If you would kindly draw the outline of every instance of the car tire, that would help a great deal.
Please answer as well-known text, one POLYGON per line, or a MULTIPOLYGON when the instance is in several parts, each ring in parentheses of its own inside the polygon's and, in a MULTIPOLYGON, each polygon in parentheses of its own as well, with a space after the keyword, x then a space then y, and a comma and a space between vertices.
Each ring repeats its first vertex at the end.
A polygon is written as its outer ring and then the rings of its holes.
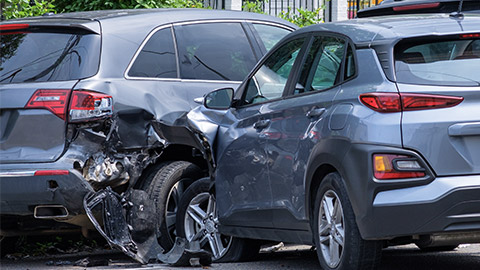
POLYGON ((178 236, 186 239, 191 242, 196 236, 200 242, 200 247, 212 253, 212 260, 216 262, 234 262, 251 260, 257 256, 260 248, 260 242, 255 240, 239 238, 222 235, 218 232, 218 217, 216 213, 216 203, 214 194, 210 194, 210 179, 204 178, 193 183, 185 192, 180 202, 177 217, 177 228, 178 236))
POLYGON ((2 258, 6 255, 11 253, 15 253, 18 240, 19 240, 19 237, 13 236, 15 237, 10 237, 0 236, 0 257, 2 257, 2 258))
POLYGON ((159 164, 156 168, 151 171, 149 175, 145 180, 146 185, 144 189, 149 195, 150 198, 155 202, 156 210, 158 214, 158 241, 164 250, 169 251, 173 246, 176 235, 176 226, 175 226, 178 204, 183 193, 188 186, 196 180, 203 176, 201 169, 196 165, 186 161, 173 161, 159 164))
POLYGON ((325 176, 320 185, 315 200, 313 216, 314 217, 313 224, 314 240, 316 247, 317 253, 322 269, 334 269, 338 270, 347 269, 375 269, 380 264, 381 252, 383 246, 381 241, 369 241, 363 240, 357 226, 354 213, 342 178, 338 173, 334 172, 325 176))

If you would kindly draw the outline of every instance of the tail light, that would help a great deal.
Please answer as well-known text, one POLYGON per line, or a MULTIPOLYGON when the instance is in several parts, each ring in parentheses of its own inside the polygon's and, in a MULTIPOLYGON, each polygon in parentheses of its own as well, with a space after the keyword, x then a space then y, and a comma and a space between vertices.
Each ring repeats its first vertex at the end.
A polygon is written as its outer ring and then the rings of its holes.
POLYGON ((36 176, 44 176, 61 175, 68 175, 69 173, 69 171, 67 170, 38 170, 33 174, 36 176))
POLYGON ((425 170, 419 163, 416 158, 404 155, 386 154, 373 154, 373 160, 374 178, 381 180, 396 179, 417 178, 421 178, 426 176, 425 170))
POLYGON ((53 113, 59 117, 64 120, 66 119, 66 112, 67 106, 70 90, 55 90, 49 89, 47 90, 37 90, 30 99, 25 107, 29 109, 45 109, 49 110, 53 113))
POLYGON ((72 95, 70 107, 70 121, 74 122, 83 121, 88 121, 110 116, 113 114, 113 104, 112 97, 103 94, 87 91, 74 91, 72 95))
POLYGON ((70 109, 69 113, 71 122, 76 122, 96 120, 105 117, 110 117, 113 113, 113 101, 111 96, 106 95, 90 91, 74 91, 62 89, 40 89, 35 92, 26 105, 25 108, 30 109, 47 109, 62 119, 66 121, 66 114, 68 106, 68 101, 70 97, 70 109))
POLYGON ((433 2, 435 3, 416 4, 393 7, 393 10, 397 12, 403 11, 416 10, 423 9, 436 8, 440 6, 440 3, 438 2, 433 2))
POLYGON ((0 25, 0 31, 17 30, 21 29, 25 29, 29 27, 29 24, 3 24, 5 25, 0 25))
POLYGON ((29 33, 26 31, 29 27, 29 25, 27 24, 6 24, 4 25, 0 25, 0 36, 7 35, 11 35, 18 34, 29 33))
POLYGON ((384 113, 421 110, 445 108, 456 106, 464 100, 464 98, 460 97, 437 95, 422 94, 406 93, 398 94, 400 93, 388 93, 379 92, 375 93, 368 93, 360 95, 361 102, 373 110, 384 113))

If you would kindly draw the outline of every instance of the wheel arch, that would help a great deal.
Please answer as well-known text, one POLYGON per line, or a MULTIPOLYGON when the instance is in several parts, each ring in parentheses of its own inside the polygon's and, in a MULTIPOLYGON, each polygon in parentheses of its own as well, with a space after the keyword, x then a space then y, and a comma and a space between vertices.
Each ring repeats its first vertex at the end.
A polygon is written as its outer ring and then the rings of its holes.
POLYGON ((313 211, 312 206, 314 205, 317 194, 318 189, 324 177, 330 173, 339 171, 332 165, 328 163, 322 163, 315 167, 315 169, 312 169, 311 174, 308 178, 311 182, 307 184, 308 190, 307 188, 306 209, 308 209, 308 219, 310 220, 313 215, 313 211))
POLYGON ((150 184, 145 181, 150 178, 149 177, 150 174, 155 172, 159 167, 168 162, 179 161, 187 161, 192 163, 198 166, 204 173, 204 177, 209 175, 208 169, 208 165, 207 161, 202 154, 202 152, 198 149, 189 145, 179 144, 170 144, 165 148, 161 150, 161 153, 154 163, 151 164, 144 168, 140 177, 136 183, 135 182, 134 188, 141 188, 150 184))

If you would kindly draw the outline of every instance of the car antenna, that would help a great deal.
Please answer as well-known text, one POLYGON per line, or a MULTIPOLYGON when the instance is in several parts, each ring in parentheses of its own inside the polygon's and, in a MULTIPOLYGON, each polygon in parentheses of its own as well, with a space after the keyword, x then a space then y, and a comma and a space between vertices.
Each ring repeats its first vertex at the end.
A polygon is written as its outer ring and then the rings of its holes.
POLYGON ((460 0, 459 3, 458 10, 454 12, 453 11, 450 15, 451 18, 463 18, 464 16, 463 12, 462 14, 463 2, 465 0, 460 0))

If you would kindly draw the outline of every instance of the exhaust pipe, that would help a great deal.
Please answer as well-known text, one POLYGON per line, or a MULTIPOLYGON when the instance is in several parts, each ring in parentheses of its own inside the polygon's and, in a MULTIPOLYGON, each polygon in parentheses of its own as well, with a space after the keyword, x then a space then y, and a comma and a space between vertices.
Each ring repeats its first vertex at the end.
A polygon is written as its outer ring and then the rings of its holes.
POLYGON ((39 205, 34 208, 34 217, 40 219, 49 219, 60 218, 64 218, 68 217, 68 210, 62 205, 39 205))
POLYGON ((480 232, 478 231, 476 232, 454 233, 449 233, 443 234, 420 236, 420 240, 416 241, 416 244, 422 245, 426 247, 452 246, 452 245, 467 244, 480 243, 480 232))

